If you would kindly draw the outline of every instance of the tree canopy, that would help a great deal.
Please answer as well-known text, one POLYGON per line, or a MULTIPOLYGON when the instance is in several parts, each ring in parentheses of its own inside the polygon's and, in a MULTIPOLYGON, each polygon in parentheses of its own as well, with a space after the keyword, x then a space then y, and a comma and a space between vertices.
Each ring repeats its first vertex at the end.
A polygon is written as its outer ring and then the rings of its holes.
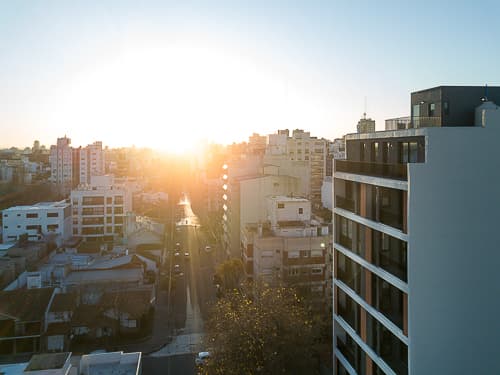
POLYGON ((261 284, 253 287, 250 295, 235 289, 228 291, 219 299, 212 312, 208 322, 206 344, 211 353, 211 358, 207 366, 201 370, 205 374, 318 374, 317 354, 315 347, 319 335, 312 318, 304 307, 304 303, 291 288, 281 287, 271 287, 261 284))

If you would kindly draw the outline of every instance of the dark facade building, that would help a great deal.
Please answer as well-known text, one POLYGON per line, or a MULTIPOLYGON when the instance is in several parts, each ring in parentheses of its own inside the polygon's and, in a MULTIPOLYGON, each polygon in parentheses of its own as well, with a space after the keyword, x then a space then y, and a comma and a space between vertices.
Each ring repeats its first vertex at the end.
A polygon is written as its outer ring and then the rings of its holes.
POLYGON ((484 101, 484 87, 443 87, 412 93, 412 120, 407 128, 363 134, 346 134, 346 160, 335 160, 333 188, 334 260, 334 368, 337 375, 354 374, 445 374, 500 373, 500 365, 493 354, 498 345, 500 304, 494 296, 499 291, 498 268, 499 261, 498 242, 493 234, 498 228, 496 213, 500 208, 500 178, 496 172, 500 169, 500 156, 495 152, 500 134, 500 107, 489 101, 484 101), (429 118, 436 118, 435 122, 426 122, 429 118))

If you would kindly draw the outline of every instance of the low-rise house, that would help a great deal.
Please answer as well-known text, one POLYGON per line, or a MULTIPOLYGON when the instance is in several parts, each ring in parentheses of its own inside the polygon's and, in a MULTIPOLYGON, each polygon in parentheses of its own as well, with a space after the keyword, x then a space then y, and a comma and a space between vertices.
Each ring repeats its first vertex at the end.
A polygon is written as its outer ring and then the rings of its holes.
POLYGON ((69 349, 71 326, 71 319, 78 307, 78 303, 76 294, 70 293, 56 293, 47 315, 47 329, 45 334, 47 341, 47 351, 63 351, 69 349))
POLYGON ((34 353, 44 349, 42 338, 45 332, 46 317, 55 294, 55 288, 37 288, 33 289, 17 289, 10 291, 0 291, 0 354, 34 353))
POLYGON ((36 354, 32 356, 29 362, 0 365, 0 374, 11 375, 66 375, 71 374, 72 366, 70 362, 71 357, 71 353, 67 352, 62 353, 52 353, 36 354))

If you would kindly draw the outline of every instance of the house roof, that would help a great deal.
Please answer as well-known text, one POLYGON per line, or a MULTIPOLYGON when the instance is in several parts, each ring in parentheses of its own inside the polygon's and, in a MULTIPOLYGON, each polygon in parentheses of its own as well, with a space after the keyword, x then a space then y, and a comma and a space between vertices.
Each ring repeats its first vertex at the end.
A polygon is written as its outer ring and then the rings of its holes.
POLYGON ((109 309, 114 308, 118 309, 121 313, 127 313, 132 318, 139 318, 146 314, 151 306, 154 302, 155 298, 152 287, 135 290, 124 290, 108 292, 103 295, 101 299, 104 307, 109 309))
POLYGON ((76 295, 72 293, 59 293, 55 295, 49 311, 52 312, 56 312, 73 311, 76 306, 76 295))
POLYGON ((107 317, 103 315, 102 307, 97 305, 90 305, 82 304, 77 309, 72 317, 71 322, 71 327, 82 327, 82 326, 91 328, 104 327, 111 327, 114 323, 113 319, 107 317))
POLYGON ((24 372, 33 371, 50 370, 63 368, 64 365, 71 355, 71 352, 64 352, 60 353, 53 353, 37 354, 33 355, 26 368, 24 372))
POLYGON ((55 288, 37 288, 35 289, 18 289, 10 291, 0 291, 0 314, 5 320, 5 315, 25 322, 41 321, 50 302, 54 289, 55 288))
POLYGON ((58 322, 56 323, 50 323, 47 328, 46 334, 47 336, 56 335, 65 335, 70 333, 71 331, 71 324, 68 322, 58 322))
POLYGON ((140 282, 143 278, 143 272, 142 268, 132 268, 128 269, 122 268, 107 270, 109 269, 101 270, 83 270, 71 272, 66 278, 65 282, 67 285, 76 284, 82 284, 103 283, 108 282, 112 283, 133 282, 140 282))

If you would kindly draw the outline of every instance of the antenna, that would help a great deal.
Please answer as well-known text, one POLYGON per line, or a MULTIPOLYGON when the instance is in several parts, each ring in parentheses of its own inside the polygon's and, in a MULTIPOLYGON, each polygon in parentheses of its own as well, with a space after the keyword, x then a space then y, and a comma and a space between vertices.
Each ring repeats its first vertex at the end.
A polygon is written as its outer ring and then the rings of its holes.
POLYGON ((489 85, 485 84, 485 94, 484 101, 488 101, 488 86, 489 85))
POLYGON ((363 118, 366 119, 367 105, 367 98, 365 95, 364 100, 364 109, 363 118))

